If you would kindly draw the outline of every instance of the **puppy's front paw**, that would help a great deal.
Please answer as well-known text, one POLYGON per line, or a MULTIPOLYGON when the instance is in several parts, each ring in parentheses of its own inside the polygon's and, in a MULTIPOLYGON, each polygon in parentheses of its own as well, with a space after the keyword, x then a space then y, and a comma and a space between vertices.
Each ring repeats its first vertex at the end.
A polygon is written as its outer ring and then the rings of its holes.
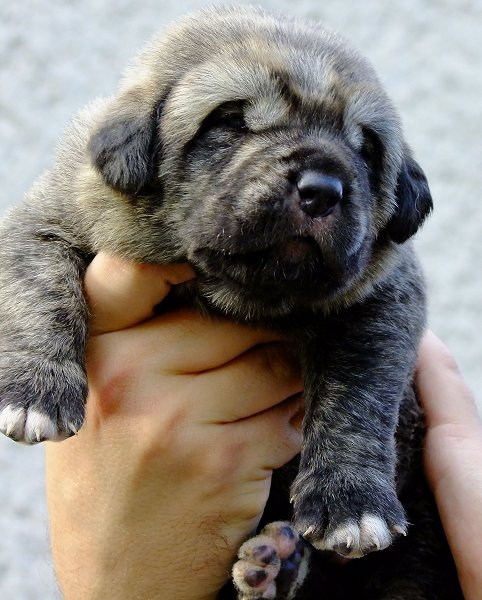
POLYGON ((82 367, 73 361, 58 362, 44 359, 26 361, 24 356, 20 355, 17 360, 12 355, 0 357, 0 432, 15 440, 31 444, 47 440, 60 440, 75 434, 81 427, 84 415, 84 405, 87 392, 86 376, 82 367))
POLYGON ((375 478, 370 481, 369 475, 352 477, 348 474, 339 474, 335 477, 316 485, 306 477, 296 482, 293 491, 295 514, 295 524, 304 537, 317 549, 334 551, 345 557, 357 558, 374 551, 381 550, 389 546, 399 535, 406 535, 407 525, 403 508, 396 496, 395 490, 389 485, 375 478))
POLYGON ((266 526, 259 535, 250 539, 241 546, 238 555, 239 559, 233 567, 233 580, 239 592, 239 600, 272 599, 283 600, 293 598, 297 590, 302 584, 308 571, 309 557, 311 551, 309 546, 298 534, 290 522, 275 522, 266 526))

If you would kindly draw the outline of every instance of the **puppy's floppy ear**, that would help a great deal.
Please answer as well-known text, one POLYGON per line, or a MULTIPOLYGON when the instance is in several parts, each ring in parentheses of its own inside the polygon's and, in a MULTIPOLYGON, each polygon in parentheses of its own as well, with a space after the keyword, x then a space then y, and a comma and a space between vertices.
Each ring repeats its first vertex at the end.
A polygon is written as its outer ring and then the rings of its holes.
POLYGON ((114 189, 123 193, 135 195, 140 192, 152 182, 154 167, 154 158, 159 146, 157 133, 157 129, 162 103, 158 103, 155 107, 147 106, 140 90, 131 90, 114 100, 109 109, 109 113, 89 140, 88 149, 92 161, 107 183, 114 189))
POLYGON ((421 168, 407 150, 404 158, 397 182, 396 194, 397 208, 387 224, 384 232, 396 243, 402 243, 414 235, 432 209, 432 199, 426 176, 421 168))

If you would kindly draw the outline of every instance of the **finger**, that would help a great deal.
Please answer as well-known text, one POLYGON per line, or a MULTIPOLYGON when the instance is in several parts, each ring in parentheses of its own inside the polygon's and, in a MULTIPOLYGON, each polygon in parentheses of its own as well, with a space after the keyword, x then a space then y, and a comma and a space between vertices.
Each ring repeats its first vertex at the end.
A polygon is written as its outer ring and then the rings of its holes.
POLYGON ((196 276, 188 264, 158 265, 130 263, 119 258, 111 256, 102 252, 97 255, 89 266, 85 275, 84 284, 85 293, 91 309, 91 333, 96 334, 119 330, 129 327, 145 320, 152 316, 154 307, 165 298, 172 286, 192 279, 196 276))
POLYGON ((192 409, 193 414, 206 421, 222 423, 234 422, 246 419, 268 410, 284 401, 285 399, 301 393, 303 388, 298 358, 289 352, 285 343, 272 343, 252 348, 223 366, 200 374, 192 379, 192 393, 195 398, 204 388, 208 392, 201 395, 202 401, 196 401, 192 409), (209 390, 219 390, 218 394, 211 394, 209 390))
POLYGON ((88 349, 95 357, 91 362, 95 369, 95 363, 100 364, 100 357, 106 357, 102 362, 105 373, 96 368, 102 378, 109 379, 115 374, 119 364, 129 370, 129 366, 142 368, 146 371, 151 370, 157 374, 161 371, 174 374, 186 374, 199 373, 222 366, 255 346, 280 340, 280 334, 239 324, 220 318, 210 318, 201 315, 193 310, 181 309, 166 313, 139 325, 134 329, 117 331, 92 339, 88 349), (104 363, 110 356, 112 360, 110 367, 104 363))
POLYGON ((198 373, 165 372, 164 360, 156 347, 153 354, 139 355, 134 348, 132 357, 130 345, 124 340, 118 344, 117 339, 121 333, 130 334, 126 331, 94 337, 89 346, 87 365, 92 397, 97 399, 101 412, 112 414, 125 414, 150 412, 155 405, 165 413, 180 408, 190 414, 191 418, 199 422, 224 423, 236 421, 266 410, 287 398, 303 390, 297 359, 287 352, 286 345, 279 343, 257 346, 236 357, 230 362, 209 370, 198 373), (142 388, 142 397, 138 394, 142 388))
POLYGON ((246 461, 250 464, 258 464, 261 471, 272 470, 282 467, 300 452, 302 440, 301 429, 297 426, 296 422, 303 410, 303 398, 298 394, 282 402, 263 412, 246 419, 228 425, 235 436, 237 431, 240 437, 246 436, 253 458, 246 461))
POLYGON ((415 381, 419 396, 425 412, 428 426, 433 427, 440 425, 467 425, 480 423, 476 405, 473 396, 461 377, 455 361, 446 347, 437 336, 431 332, 426 332, 421 344, 415 381))

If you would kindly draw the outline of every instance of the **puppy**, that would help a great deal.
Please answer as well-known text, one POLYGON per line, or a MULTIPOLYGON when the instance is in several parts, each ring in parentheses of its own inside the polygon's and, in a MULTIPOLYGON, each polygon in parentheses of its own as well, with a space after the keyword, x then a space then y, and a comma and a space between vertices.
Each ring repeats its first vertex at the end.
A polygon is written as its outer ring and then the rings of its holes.
POLYGON ((416 447, 421 436, 420 419, 412 390, 412 376, 425 319, 424 288, 410 240, 433 206, 426 178, 403 139, 399 117, 369 64, 340 37, 321 26, 278 17, 251 8, 213 9, 182 19, 162 37, 153 40, 128 71, 115 97, 95 102, 77 116, 61 144, 54 167, 36 183, 23 204, 13 209, 2 224, 0 253, 0 429, 11 438, 29 443, 72 436, 82 425, 87 388, 84 359, 89 314, 82 290, 82 277, 91 258, 102 249, 130 260, 154 263, 191 262, 199 277, 175 293, 201 309, 284 331, 298 347, 303 370, 306 407, 301 458, 276 474, 264 520, 291 519, 273 524, 243 546, 233 572, 237 592, 227 586, 220 597, 259 598, 347 598, 420 599, 461 597, 429 497, 425 494, 416 447), (337 571, 331 556, 359 557, 378 551, 337 571))

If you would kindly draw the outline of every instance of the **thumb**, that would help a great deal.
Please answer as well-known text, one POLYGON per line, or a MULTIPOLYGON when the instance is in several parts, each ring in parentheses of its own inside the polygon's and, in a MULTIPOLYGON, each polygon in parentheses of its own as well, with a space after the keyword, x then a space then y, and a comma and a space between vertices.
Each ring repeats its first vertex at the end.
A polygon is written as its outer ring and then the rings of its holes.
POLYGON ((95 335, 124 329, 146 320, 152 316, 154 307, 166 297, 172 286, 189 280, 195 277, 194 272, 188 264, 180 264, 160 265, 133 263, 100 252, 93 260, 87 269, 84 281, 84 289, 91 311, 91 333, 95 335))
POLYGON ((415 381, 419 398, 423 407, 429 429, 441 425, 461 425, 466 426, 473 425, 480 426, 480 421, 475 400, 460 374, 453 358, 444 343, 429 330, 424 336, 421 343, 415 381))

